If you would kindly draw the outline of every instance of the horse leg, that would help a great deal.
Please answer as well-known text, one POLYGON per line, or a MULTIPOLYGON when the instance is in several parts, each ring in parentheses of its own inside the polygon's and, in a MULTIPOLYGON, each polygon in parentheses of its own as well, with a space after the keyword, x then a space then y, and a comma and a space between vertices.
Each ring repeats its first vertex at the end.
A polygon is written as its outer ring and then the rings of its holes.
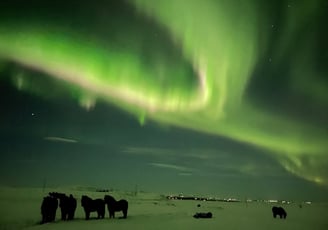
POLYGON ((72 208, 70 211, 70 216, 72 221, 73 220, 75 216, 75 212, 76 208, 72 208))
POLYGON ((56 210, 53 210, 51 214, 52 214, 51 217, 51 222, 54 221, 55 221, 56 214, 56 210))
POLYGON ((65 216, 66 220, 70 220, 70 213, 68 209, 66 209, 65 214, 65 216))
POLYGON ((61 220, 65 220, 66 219, 66 215, 64 214, 66 214, 64 209, 62 207, 61 210, 61 220))
POLYGON ((74 214, 72 210, 69 210, 67 214, 68 216, 69 217, 66 219, 71 220, 74 218, 74 214))
POLYGON ((85 217, 87 221, 89 219, 90 213, 91 212, 85 211, 85 215, 87 217, 85 217))
POLYGON ((101 211, 103 210, 98 210, 97 212, 98 216, 97 219, 100 219, 104 218, 104 212, 101 211))
POLYGON ((42 216, 42 222, 41 223, 43 224, 47 222, 47 214, 43 213, 42 216))

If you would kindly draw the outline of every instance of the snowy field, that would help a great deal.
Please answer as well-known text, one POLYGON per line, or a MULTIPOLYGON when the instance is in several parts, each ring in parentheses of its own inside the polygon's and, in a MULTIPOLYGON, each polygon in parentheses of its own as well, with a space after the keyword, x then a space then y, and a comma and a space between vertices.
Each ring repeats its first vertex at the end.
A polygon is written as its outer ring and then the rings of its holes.
MULTIPOLYGON (((168 200, 163 196, 156 194, 139 192, 136 196, 129 192, 110 192, 117 200, 123 198, 129 201, 128 219, 109 219, 106 206, 106 218, 101 220, 95 219, 96 213, 91 214, 91 220, 84 220, 84 212, 80 203, 80 198, 83 193, 93 198, 102 198, 107 193, 67 189, 34 189, 26 188, 22 189, 14 188, 0 188, 0 229, 27 229, 31 230, 44 229, 77 229, 81 230, 86 229, 109 229, 116 230, 124 229, 143 230, 152 229, 164 230, 183 229, 200 229, 204 230, 217 229, 249 229, 253 230, 258 229, 265 230, 276 229, 274 230, 293 229, 298 230, 309 229, 313 230, 328 229, 328 204, 320 203, 314 203, 310 205, 303 205, 301 209, 298 203, 282 206, 287 210, 288 215, 286 220, 280 219, 273 219, 271 211, 271 204, 261 203, 238 203, 195 201, 168 200), (75 220, 69 222, 60 220, 60 210, 57 208, 56 222, 39 225, 41 219, 40 208, 43 197, 50 191, 64 192, 68 194, 72 193, 78 200, 78 205, 75 216, 75 220), (213 219, 196 219, 192 217, 196 212, 213 212, 213 219), (198 203, 202 206, 197 207, 198 203)), ((117 217, 121 216, 121 213, 116 213, 117 217)))

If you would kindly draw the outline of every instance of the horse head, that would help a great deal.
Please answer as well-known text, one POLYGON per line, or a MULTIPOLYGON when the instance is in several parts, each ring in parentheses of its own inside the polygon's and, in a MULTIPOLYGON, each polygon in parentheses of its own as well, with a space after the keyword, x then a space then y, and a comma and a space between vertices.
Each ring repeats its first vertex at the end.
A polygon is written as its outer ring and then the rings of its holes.
POLYGON ((83 206, 87 205, 87 203, 92 199, 85 195, 82 195, 81 202, 81 206, 85 207, 83 206))
POLYGON ((110 203, 116 203, 116 200, 114 199, 115 198, 109 195, 105 195, 104 197, 105 203, 109 204, 110 203))

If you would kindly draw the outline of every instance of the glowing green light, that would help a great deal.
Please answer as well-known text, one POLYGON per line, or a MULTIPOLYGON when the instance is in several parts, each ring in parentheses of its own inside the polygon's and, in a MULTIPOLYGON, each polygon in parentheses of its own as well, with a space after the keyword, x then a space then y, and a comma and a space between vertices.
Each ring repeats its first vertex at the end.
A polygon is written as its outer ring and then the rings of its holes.
MULTIPOLYGON (((114 38, 107 40, 108 44, 67 27, 61 22, 51 24, 30 20, 20 24, 9 18, 0 22, 0 59, 12 61, 51 76, 65 83, 68 91, 77 98, 82 107, 90 109, 95 105, 96 99, 100 98, 136 115, 142 126, 147 118, 159 122, 222 136, 269 150, 287 170, 315 182, 328 184, 327 171, 323 169, 327 164, 326 156, 328 149, 328 134, 324 127, 304 123, 284 114, 274 113, 256 104, 247 95, 247 90, 256 66, 263 58, 262 53, 266 43, 259 35, 266 29, 263 25, 270 20, 258 10, 258 1, 228 1, 192 0, 188 1, 178 0, 155 1, 151 0, 131 0, 130 3, 143 15, 168 31, 180 56, 174 57, 160 54, 165 51, 160 40, 154 45, 155 49, 147 53, 151 58, 145 58, 143 47, 145 38, 142 34, 134 35, 133 46, 126 48, 117 46, 114 38), (311 164, 304 164, 304 156, 309 157, 311 164)), ((328 98, 326 83, 318 80, 322 74, 316 71, 312 50, 315 39, 307 35, 306 40, 300 40, 300 48, 291 55, 295 58, 291 62, 289 81, 291 91, 313 96, 320 105, 327 106, 328 98)), ((283 35, 277 43, 277 52, 273 51, 272 58, 276 63, 285 61, 285 52, 290 51, 288 47, 305 19, 314 16, 319 4, 315 1, 303 1, 290 13, 286 12, 286 25, 280 29, 283 35)), ((18 88, 32 87, 19 75, 16 82, 18 88)), ((122 29, 120 40, 132 35, 122 29)))

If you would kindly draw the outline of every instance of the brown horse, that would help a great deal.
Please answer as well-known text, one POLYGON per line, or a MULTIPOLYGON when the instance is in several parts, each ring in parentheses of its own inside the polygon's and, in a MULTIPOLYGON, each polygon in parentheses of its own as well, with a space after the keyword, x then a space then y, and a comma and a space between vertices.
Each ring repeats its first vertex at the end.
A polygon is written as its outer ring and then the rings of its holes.
POLYGON ((116 201, 113 197, 109 195, 105 195, 104 198, 105 202, 107 205, 109 214, 109 218, 115 218, 115 212, 120 211, 124 212, 123 213, 123 218, 127 218, 128 206, 128 201, 124 199, 122 199, 118 201, 116 201))

